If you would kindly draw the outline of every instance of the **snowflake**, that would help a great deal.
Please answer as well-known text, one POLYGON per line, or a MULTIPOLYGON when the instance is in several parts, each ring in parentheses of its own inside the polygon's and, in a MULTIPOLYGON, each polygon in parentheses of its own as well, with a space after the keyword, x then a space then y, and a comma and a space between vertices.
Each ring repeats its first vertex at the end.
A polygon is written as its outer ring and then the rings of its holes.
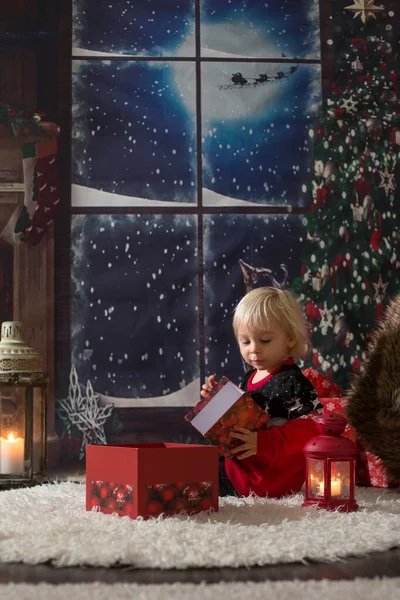
POLYGON ((327 335, 329 327, 333 327, 333 309, 328 309, 326 301, 324 303, 324 308, 320 310, 321 317, 320 324, 321 332, 323 336, 327 335))
POLYGON ((83 435, 80 451, 80 460, 84 457, 87 444, 107 444, 104 428, 104 424, 111 415, 114 407, 112 404, 102 407, 99 406, 98 397, 94 392, 91 382, 88 379, 86 387, 86 396, 82 394, 75 366, 72 365, 69 379, 70 381, 67 398, 58 401, 58 413, 66 428, 67 433, 70 437, 74 425, 83 435))
POLYGON ((395 191, 396 185, 394 173, 390 172, 389 172, 387 167, 385 167, 384 171, 378 171, 378 175, 379 174, 381 178, 381 182, 379 183, 379 187, 384 189, 385 190, 385 194, 388 195, 390 191, 395 191))
POLYGON ((332 411, 333 412, 335 408, 335 407, 334 403, 328 403, 326 406, 326 407, 328 411, 332 411))
POLYGON ((342 108, 348 113, 356 112, 356 109, 357 103, 351 95, 349 98, 344 98, 341 107, 342 108))

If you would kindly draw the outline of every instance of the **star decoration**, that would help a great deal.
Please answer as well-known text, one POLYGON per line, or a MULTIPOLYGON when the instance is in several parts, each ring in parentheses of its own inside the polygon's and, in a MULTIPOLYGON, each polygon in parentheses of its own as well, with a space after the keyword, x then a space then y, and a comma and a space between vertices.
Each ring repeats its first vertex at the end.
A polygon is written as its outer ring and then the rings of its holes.
POLYGON ((374 299, 376 299, 378 303, 382 303, 383 300, 386 294, 387 286, 388 288, 388 283, 383 283, 381 276, 379 274, 379 278, 377 283, 373 283, 373 286, 375 290, 374 299))
POLYGON ((354 0, 354 4, 344 8, 349 11, 354 12, 354 18, 360 16, 364 25, 368 18, 372 17, 376 19, 376 13, 383 10, 383 6, 377 6, 374 4, 375 0, 354 0))
POLYGON ((379 183, 379 187, 384 189, 387 196, 388 195, 390 191, 395 191, 396 183, 394 177, 394 173, 389 172, 387 168, 388 167, 385 167, 384 171, 378 171, 378 175, 379 174, 381 178, 381 182, 379 183))
POLYGON ((327 335, 329 327, 333 327, 333 309, 328 309, 326 301, 325 300, 323 309, 320 309, 321 318, 320 322, 320 326, 322 335, 327 335))
POLYGON ((70 382, 67 398, 58 401, 58 415, 64 423, 67 434, 71 437, 72 429, 72 425, 76 427, 82 435, 82 439, 80 451, 80 460, 84 457, 87 444, 107 444, 104 428, 104 424, 111 415, 114 407, 112 404, 102 407, 99 404, 98 397, 94 391, 90 379, 87 383, 86 390, 86 396, 82 394, 81 387, 79 383, 78 376, 74 365, 72 365, 70 375, 70 382))
POLYGON ((347 113, 351 113, 356 111, 357 101, 351 96, 348 98, 344 98, 342 103, 341 108, 344 108, 347 113))

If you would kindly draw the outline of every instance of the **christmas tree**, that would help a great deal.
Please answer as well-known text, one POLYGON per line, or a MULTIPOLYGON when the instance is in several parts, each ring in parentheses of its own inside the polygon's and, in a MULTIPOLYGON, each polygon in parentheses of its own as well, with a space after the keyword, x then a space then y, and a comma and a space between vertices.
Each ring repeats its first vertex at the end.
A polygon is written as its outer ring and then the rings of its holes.
POLYGON ((302 277, 296 280, 293 286, 303 304, 309 324, 311 347, 306 360, 307 366, 317 367, 344 388, 348 385, 352 372, 358 372, 367 349, 370 333, 380 318, 386 301, 400 290, 400 211, 397 181, 400 175, 400 106, 396 93, 396 73, 399 67, 396 43, 390 21, 393 14, 374 5, 374 0, 360 0, 344 9, 354 13, 354 19, 348 11, 348 35, 342 35, 332 91, 317 128, 309 132, 314 145, 315 158, 311 210, 303 217, 307 238, 302 256, 302 277))

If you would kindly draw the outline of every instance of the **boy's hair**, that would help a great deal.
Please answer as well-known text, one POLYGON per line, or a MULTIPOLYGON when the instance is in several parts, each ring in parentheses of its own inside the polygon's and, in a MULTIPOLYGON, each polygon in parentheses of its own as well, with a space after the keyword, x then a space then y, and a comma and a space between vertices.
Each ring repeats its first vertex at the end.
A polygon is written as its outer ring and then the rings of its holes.
POLYGON ((233 327, 236 338, 240 324, 244 324, 250 331, 257 331, 267 330, 269 326, 278 328, 284 330, 290 340, 295 340, 295 344, 290 350, 291 357, 303 357, 306 350, 307 332, 305 319, 301 307, 291 292, 273 287, 263 287, 252 290, 244 296, 235 308, 233 320, 233 327))

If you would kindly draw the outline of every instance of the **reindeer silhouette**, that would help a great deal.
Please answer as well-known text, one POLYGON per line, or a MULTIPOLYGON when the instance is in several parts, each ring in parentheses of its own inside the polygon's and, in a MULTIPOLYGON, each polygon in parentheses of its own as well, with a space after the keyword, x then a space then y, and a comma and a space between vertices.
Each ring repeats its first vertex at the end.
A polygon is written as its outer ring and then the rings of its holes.
POLYGON ((280 267, 283 272, 283 280, 279 283, 274 277, 271 269, 252 266, 246 263, 241 259, 239 259, 239 264, 242 271, 245 287, 245 294, 252 290, 261 279, 266 278, 270 280, 273 286, 282 289, 286 287, 288 280, 288 271, 285 264, 281 264, 280 267))

